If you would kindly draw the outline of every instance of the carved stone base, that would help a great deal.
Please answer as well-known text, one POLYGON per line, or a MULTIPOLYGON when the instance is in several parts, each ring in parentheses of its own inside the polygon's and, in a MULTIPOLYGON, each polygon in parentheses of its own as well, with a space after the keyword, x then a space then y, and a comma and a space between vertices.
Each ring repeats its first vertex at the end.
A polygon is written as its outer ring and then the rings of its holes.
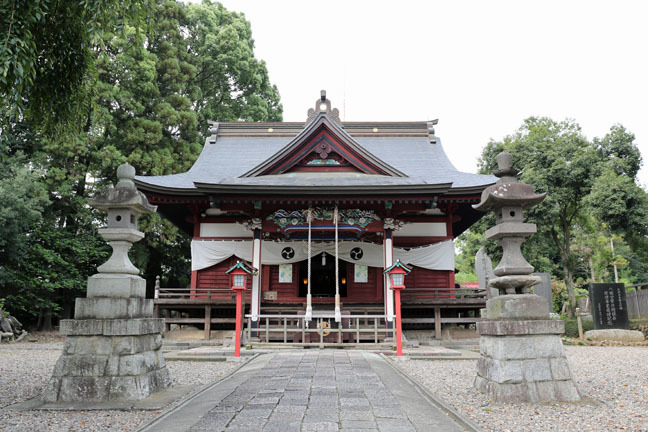
POLYGON ((62 354, 57 362, 52 376, 42 396, 43 402, 98 402, 112 400, 140 400, 170 386, 170 378, 161 349, 162 343, 160 332, 164 325, 163 319, 141 318, 139 319, 108 319, 64 320, 61 324, 62 333, 67 334, 62 354))
POLYGON ((571 371, 566 358, 560 335, 564 332, 564 322, 549 320, 502 320, 498 321, 485 321, 477 324, 477 329, 480 336, 480 357, 474 386, 481 392, 488 394, 493 402, 548 402, 555 401, 568 402, 579 401, 581 397, 572 377, 571 371))
POLYGON ((539 276, 529 275, 503 275, 489 280, 488 286, 491 288, 495 288, 499 290, 500 295, 511 295, 520 294, 525 295, 530 294, 530 288, 535 285, 539 284, 541 280, 539 276))

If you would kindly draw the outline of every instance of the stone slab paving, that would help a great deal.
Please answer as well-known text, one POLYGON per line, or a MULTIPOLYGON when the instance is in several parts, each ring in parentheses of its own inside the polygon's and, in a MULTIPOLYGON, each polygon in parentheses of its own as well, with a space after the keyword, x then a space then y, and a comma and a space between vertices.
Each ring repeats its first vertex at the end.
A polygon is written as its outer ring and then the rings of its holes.
POLYGON ((441 409, 434 405, 400 375, 379 355, 359 351, 319 350, 301 350, 263 355, 251 361, 227 379, 207 389, 177 408, 142 428, 146 432, 155 430, 199 432, 210 431, 349 431, 429 431, 450 432, 472 430, 454 420, 441 409))

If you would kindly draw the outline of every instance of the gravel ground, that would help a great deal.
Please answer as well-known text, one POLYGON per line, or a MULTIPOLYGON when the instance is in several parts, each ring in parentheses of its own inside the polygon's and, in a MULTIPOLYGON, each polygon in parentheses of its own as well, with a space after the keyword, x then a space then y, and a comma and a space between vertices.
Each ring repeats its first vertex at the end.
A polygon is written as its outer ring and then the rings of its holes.
MULTIPOLYGON (((161 413, 161 411, 17 411, 4 408, 11 404, 29 399, 40 394, 50 377, 54 366, 62 348, 62 343, 30 344, 20 344, 0 345, 0 431, 58 432, 69 431, 125 431, 134 430, 144 422, 161 413)), ((166 363, 175 384, 193 386, 197 390, 216 381, 239 365, 232 362, 180 362, 174 361, 166 363)), ((168 409, 181 401, 176 401, 168 409)))
POLYGON ((485 396, 475 390, 472 386, 476 371, 476 361, 430 361, 416 360, 398 363, 406 372, 451 406, 474 421, 486 431, 506 432, 537 431, 614 431, 619 430, 648 431, 648 347, 605 347, 567 346, 566 350, 569 362, 581 393, 587 398, 584 403, 562 404, 491 404, 485 396))
MULTIPOLYGON (((492 404, 472 387, 477 361, 425 361, 415 360, 397 363, 409 374, 458 411, 470 418, 486 431, 579 431, 612 431, 617 430, 648 431, 648 347, 566 347, 569 362, 581 392, 588 399, 582 404, 492 404)), ((46 384, 62 347, 61 343, 0 345, 0 431, 122 431, 133 430, 162 411, 98 411, 82 412, 60 411, 31 411, 21 412, 3 408, 9 405, 38 395, 46 384)), ((236 367, 236 363, 214 362, 174 362, 167 363, 175 383, 194 386, 198 389, 217 380, 236 367)))

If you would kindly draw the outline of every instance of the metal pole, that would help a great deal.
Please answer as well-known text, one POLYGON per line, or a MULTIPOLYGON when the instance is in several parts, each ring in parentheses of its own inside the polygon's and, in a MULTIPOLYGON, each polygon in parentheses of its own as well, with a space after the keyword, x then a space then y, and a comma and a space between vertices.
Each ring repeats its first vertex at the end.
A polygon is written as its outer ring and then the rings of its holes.
POLYGON ((356 343, 360 343, 360 318, 356 318, 356 343))
POLYGON ((283 318, 283 335, 284 343, 287 343, 287 318, 283 318))

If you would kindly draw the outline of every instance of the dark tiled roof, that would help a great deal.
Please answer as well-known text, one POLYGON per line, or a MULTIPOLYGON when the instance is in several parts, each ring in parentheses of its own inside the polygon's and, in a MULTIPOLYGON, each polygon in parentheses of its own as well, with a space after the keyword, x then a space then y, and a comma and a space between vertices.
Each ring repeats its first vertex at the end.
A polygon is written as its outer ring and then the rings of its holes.
POLYGON ((346 123, 342 125, 347 133, 365 150, 407 176, 401 177, 352 173, 337 174, 295 173, 249 177, 241 177, 275 155, 295 138, 304 126, 298 123, 240 123, 219 125, 217 134, 208 138, 201 154, 190 170, 185 173, 162 176, 136 176, 136 183, 140 189, 173 194, 202 194, 198 189, 216 188, 223 191, 229 186, 237 190, 260 187, 328 189, 333 188, 360 188, 364 187, 385 188, 426 188, 443 193, 479 192, 497 180, 495 176, 464 173, 456 170, 445 154, 439 138, 429 135, 427 123, 346 123))

